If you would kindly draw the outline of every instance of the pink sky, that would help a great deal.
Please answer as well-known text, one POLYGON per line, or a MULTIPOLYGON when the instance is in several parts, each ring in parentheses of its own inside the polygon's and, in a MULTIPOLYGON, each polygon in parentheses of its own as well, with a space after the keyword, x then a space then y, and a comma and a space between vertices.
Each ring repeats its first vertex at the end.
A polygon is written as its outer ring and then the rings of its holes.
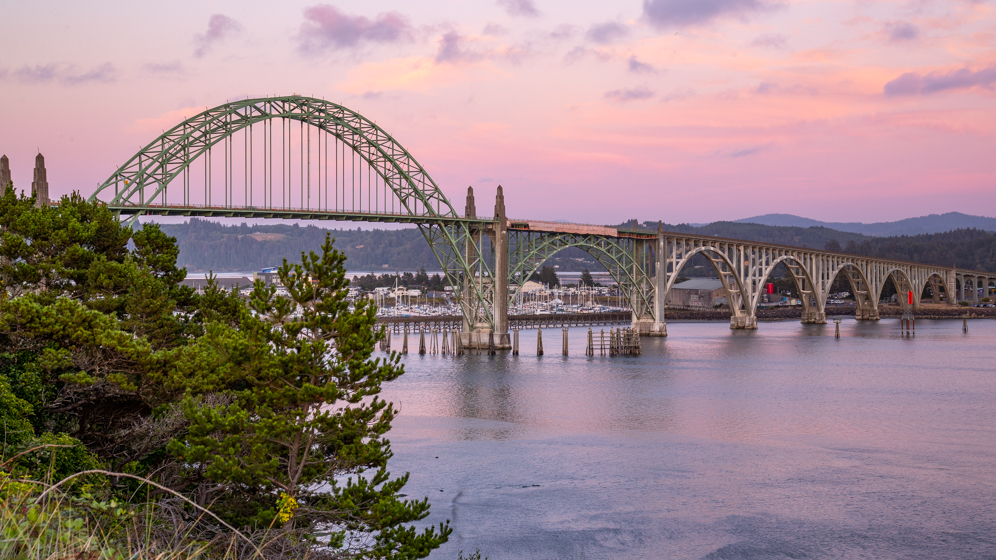
POLYGON ((39 0, 5 5, 0 47, 0 152, 10 156, 16 186, 29 188, 35 150, 46 154, 53 193, 90 192, 142 146, 187 115, 237 98, 298 93, 337 101, 376 121, 410 150, 459 208, 467 185, 478 191, 478 208, 489 208, 497 184, 505 186, 510 216, 609 224, 627 219, 704 222, 779 212, 832 221, 885 221, 949 211, 996 216, 996 4, 994 0, 900 1, 641 0, 602 2, 543 0, 276 2, 65 2, 39 0))

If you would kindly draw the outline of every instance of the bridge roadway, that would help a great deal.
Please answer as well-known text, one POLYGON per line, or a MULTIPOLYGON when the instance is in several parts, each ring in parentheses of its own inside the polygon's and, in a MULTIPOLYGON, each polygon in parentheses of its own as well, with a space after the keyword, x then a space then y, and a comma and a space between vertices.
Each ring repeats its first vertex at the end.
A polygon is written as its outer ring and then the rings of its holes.
POLYGON ((295 95, 241 100, 205 110, 167 130, 123 164, 90 196, 122 215, 151 215, 415 223, 426 239, 461 304, 464 346, 483 333, 494 333, 498 347, 510 347, 508 306, 519 298, 525 281, 556 253, 572 246, 586 251, 607 269, 625 294, 632 310, 630 324, 643 335, 667 336, 664 303, 685 265, 696 255, 702 255, 712 265, 728 296, 731 329, 756 329, 756 310, 774 267, 784 264, 802 297, 804 323, 825 323, 828 293, 837 275, 845 276, 857 301, 856 318, 877 321, 879 302, 886 282, 893 282, 903 304, 911 313, 919 308, 924 294, 939 304, 978 303, 982 287, 987 295, 996 272, 974 271, 741 240, 637 229, 507 218, 503 190, 499 185, 493 212, 478 216, 472 187, 468 189, 464 212, 460 213, 411 154, 373 121, 343 106, 323 100, 295 95))

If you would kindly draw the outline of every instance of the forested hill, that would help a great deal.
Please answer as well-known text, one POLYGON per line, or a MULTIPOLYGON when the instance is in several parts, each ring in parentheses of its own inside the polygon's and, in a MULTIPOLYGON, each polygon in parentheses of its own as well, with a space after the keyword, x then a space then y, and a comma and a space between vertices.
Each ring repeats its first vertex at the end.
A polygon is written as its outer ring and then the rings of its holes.
POLYGON ((329 232, 335 239, 335 247, 347 255, 347 268, 353 270, 416 270, 423 267, 429 269, 438 268, 434 256, 418 229, 386 230, 329 230, 312 226, 279 223, 272 225, 226 225, 204 220, 192 219, 184 224, 165 224, 161 226, 164 232, 176 238, 180 249, 178 264, 191 272, 212 270, 216 272, 237 271, 255 271, 266 267, 280 265, 285 257, 290 261, 299 261, 301 253, 319 249, 329 232))
MULTIPOLYGON (((833 230, 825 227, 785 227, 733 222, 717 222, 703 226, 691 226, 687 224, 664 225, 664 230, 811 248, 836 250, 831 243, 835 240, 843 252, 858 255, 901 260, 976 270, 996 271, 996 234, 976 229, 961 229, 940 233, 886 237, 875 237, 833 230)), ((640 229, 656 230, 658 224, 644 221, 640 229)))
MULTIPOLYGON (((190 271, 252 271, 281 264, 282 259, 298 260, 302 251, 318 250, 328 231, 336 240, 336 247, 348 256, 347 267, 353 271, 438 269, 438 263, 418 229, 382 230, 327 230, 323 228, 280 223, 271 225, 226 225, 204 220, 192 219, 184 224, 163 224, 163 231, 177 239, 180 250, 178 264, 190 271)), ((890 258, 970 269, 996 271, 996 234, 972 229, 963 229, 943 233, 893 237, 872 237, 820 227, 779 227, 748 223, 717 222, 705 226, 665 225, 665 230, 820 249, 838 244, 843 252, 883 258, 890 258)), ((577 249, 561 252, 553 262, 561 271, 600 270, 596 262, 587 254, 577 249)), ((640 228, 656 231, 656 223, 644 222, 640 228)), ((622 226, 632 227, 632 222, 622 226)))

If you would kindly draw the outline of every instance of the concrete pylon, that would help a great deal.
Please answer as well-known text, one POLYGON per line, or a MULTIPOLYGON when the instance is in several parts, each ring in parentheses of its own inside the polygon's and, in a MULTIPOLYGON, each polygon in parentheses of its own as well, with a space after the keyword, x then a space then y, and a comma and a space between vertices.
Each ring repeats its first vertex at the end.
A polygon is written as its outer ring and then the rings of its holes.
POLYGON ((662 223, 663 222, 659 221, 658 228, 658 235, 655 254, 655 265, 656 269, 654 303, 654 322, 649 333, 650 336, 667 337, 667 332, 665 318, 666 274, 666 248, 662 223))
POLYGON ((493 312, 495 340, 499 349, 507 349, 511 347, 508 333, 508 240, 506 211, 502 185, 498 185, 497 190, 495 208, 495 219, 496 223, 492 238, 495 256, 493 312))
MULTIPOLYGON (((469 276, 464 276, 462 289, 464 306, 473 306, 469 316, 465 313, 463 321, 462 336, 465 337, 463 346, 470 347, 472 341, 470 337, 476 326, 476 300, 474 296, 473 283, 477 280, 469 276)), ((474 262, 478 244, 480 240, 480 233, 473 232, 465 241, 464 254, 468 263, 474 262)), ((476 218, 476 205, 472 186, 468 186, 465 209, 465 218, 476 218)))
POLYGON ((11 174, 9 164, 9 158, 5 155, 0 156, 0 189, 4 189, 12 183, 11 174))
POLYGON ((32 183, 32 195, 36 197, 35 207, 47 206, 49 203, 49 185, 47 181, 47 172, 45 168, 44 156, 40 152, 36 157, 34 172, 34 179, 32 183))

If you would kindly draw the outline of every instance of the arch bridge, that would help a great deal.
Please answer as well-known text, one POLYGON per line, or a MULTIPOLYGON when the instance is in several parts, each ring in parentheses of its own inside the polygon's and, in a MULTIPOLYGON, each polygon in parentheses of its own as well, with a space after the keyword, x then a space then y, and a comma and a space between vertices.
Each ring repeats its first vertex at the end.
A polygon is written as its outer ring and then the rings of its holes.
POLYGON ((969 271, 738 240, 632 229, 512 219, 506 218, 503 191, 499 186, 493 215, 478 217, 472 188, 468 190, 464 213, 459 213, 416 159, 378 124, 341 105, 311 97, 289 96, 240 100, 209 109, 184 120, 149 143, 110 176, 91 196, 122 216, 147 215, 414 223, 424 236, 461 305, 466 343, 474 331, 494 333, 496 347, 509 348, 508 310, 528 277, 558 251, 574 246, 587 252, 608 270, 631 304, 633 326, 646 335, 666 336, 665 301, 681 271, 696 254, 710 261, 727 295, 731 313, 731 328, 756 329, 756 313, 767 278, 780 263, 789 271, 803 302, 803 322, 823 324, 830 287, 839 273, 845 276, 857 301, 857 319, 877 320, 879 301, 885 284, 892 280, 898 293, 915 293, 912 304, 902 297, 903 304, 917 309, 926 287, 936 302, 979 301, 979 287, 996 280, 996 273, 969 271))

